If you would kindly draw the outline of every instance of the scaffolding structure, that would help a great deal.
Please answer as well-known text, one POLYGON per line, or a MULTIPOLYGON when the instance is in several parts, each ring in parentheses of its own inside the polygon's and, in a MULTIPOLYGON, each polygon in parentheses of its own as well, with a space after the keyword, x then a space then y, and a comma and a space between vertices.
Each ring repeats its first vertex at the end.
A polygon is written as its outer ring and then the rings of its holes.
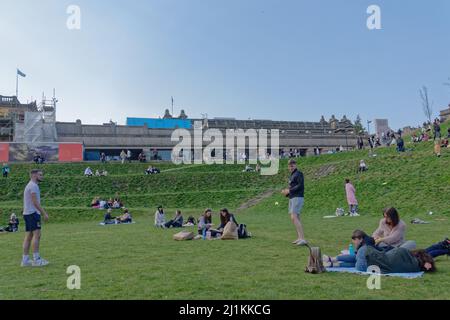
POLYGON ((42 143, 55 142, 57 141, 56 120, 56 105, 58 101, 55 96, 55 90, 52 99, 48 100, 43 93, 41 102, 37 105, 37 111, 33 112, 25 112, 24 122, 15 122, 14 139, 15 142, 30 143, 42 143))

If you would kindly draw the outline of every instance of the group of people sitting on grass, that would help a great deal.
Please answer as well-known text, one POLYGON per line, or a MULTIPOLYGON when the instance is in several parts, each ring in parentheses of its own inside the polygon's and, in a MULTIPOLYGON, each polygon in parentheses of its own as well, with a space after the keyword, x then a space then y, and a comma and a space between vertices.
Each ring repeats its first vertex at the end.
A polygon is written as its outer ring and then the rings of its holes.
POLYGON ((450 255, 450 241, 448 238, 443 241, 430 246, 424 250, 416 250, 416 241, 405 241, 406 224, 401 220, 397 211, 395 208, 389 208, 384 210, 383 217, 374 233, 370 236, 361 230, 355 230, 351 236, 352 245, 355 251, 333 257, 327 255, 323 255, 324 267, 341 267, 354 268, 359 271, 367 271, 368 266, 378 266, 382 273, 399 273, 418 272, 423 271, 428 272, 432 272, 436 270, 434 259, 441 255, 450 255))
POLYGON ((6 227, 0 227, 0 232, 18 232, 19 230, 19 220, 16 215, 15 213, 12 213, 8 222, 8 226, 6 227))
POLYGON ((91 208, 100 209, 119 209, 124 207, 124 205, 122 201, 119 197, 111 198, 110 199, 106 201, 97 196, 92 200, 91 204, 91 208))
MULTIPOLYGON (((220 223, 215 229, 212 220, 213 213, 211 208, 207 208, 199 218, 197 226, 198 234, 194 239, 207 238, 212 239, 221 237, 227 224, 231 222, 235 224, 236 228, 240 227, 235 217, 228 209, 224 208, 220 210, 220 223)), ((181 228, 195 225, 196 221, 194 217, 190 216, 185 224, 182 214, 180 210, 176 210, 175 217, 171 220, 166 222, 164 209, 160 205, 155 213, 154 222, 155 227, 164 228, 181 228)))
POLYGON ((105 170, 99 170, 97 169, 94 174, 91 168, 89 167, 87 167, 84 172, 84 176, 88 177, 97 176, 97 177, 102 176, 107 176, 108 174, 109 173, 105 170))
POLYGON ((175 215, 175 216, 172 220, 166 221, 164 209, 160 205, 155 213, 154 222, 155 220, 154 224, 156 227, 165 228, 181 228, 183 227, 184 219, 181 210, 176 210, 175 215))
POLYGON ((151 164, 145 171, 146 176, 147 175, 158 174, 160 173, 160 169, 157 168, 152 166, 151 164))
POLYGON ((255 168, 254 168, 248 164, 247 164, 243 170, 242 172, 261 172, 261 167, 258 163, 255 168))
POLYGON ((235 224, 236 227, 240 227, 234 215, 230 213, 228 209, 224 208, 220 210, 220 214, 219 215, 220 219, 220 223, 218 227, 214 228, 214 224, 212 222, 212 209, 207 208, 204 212, 200 217, 198 221, 198 234, 195 239, 205 238, 218 238, 222 236, 226 225, 230 222, 235 224))
POLYGON ((45 158, 41 153, 35 152, 33 155, 33 162, 36 164, 43 164, 45 162, 45 158))
POLYGON ((123 209, 123 213, 117 217, 113 217, 112 214, 112 210, 110 207, 105 214, 103 223, 106 225, 113 224, 126 224, 131 223, 133 222, 132 217, 128 209, 124 208, 123 209))

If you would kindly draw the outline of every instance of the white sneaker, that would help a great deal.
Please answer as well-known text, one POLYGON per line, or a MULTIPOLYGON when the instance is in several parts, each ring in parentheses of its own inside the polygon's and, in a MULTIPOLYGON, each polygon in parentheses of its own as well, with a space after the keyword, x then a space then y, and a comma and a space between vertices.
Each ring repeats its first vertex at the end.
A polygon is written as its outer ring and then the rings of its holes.
POLYGON ((298 246, 304 246, 308 244, 309 243, 305 240, 299 240, 297 243, 298 246))
POLYGON ((32 261, 30 260, 25 261, 27 262, 23 261, 21 263, 21 267, 31 267, 32 265, 32 261))
POLYGON ((32 264, 33 267, 40 267, 48 265, 50 263, 46 260, 41 258, 38 259, 33 261, 32 264))

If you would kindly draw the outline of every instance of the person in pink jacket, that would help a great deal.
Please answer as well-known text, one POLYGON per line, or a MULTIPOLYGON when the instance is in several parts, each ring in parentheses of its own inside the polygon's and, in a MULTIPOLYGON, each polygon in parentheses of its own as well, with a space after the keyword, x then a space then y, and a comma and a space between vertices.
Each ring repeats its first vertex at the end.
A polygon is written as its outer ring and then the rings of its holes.
POLYGON ((356 192, 355 188, 351 183, 349 179, 346 179, 345 182, 346 182, 345 187, 346 195, 350 213, 351 216, 356 216, 358 215, 357 211, 358 207, 358 202, 356 198, 356 192))

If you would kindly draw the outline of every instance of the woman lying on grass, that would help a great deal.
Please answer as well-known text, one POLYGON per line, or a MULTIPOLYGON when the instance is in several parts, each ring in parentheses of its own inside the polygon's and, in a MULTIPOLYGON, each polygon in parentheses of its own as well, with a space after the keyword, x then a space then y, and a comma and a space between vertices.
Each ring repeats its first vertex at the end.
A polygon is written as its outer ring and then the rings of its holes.
POLYGON ((418 272, 422 271, 427 272, 433 272, 436 270, 434 260, 425 250, 409 251, 408 249, 400 247, 392 249, 388 251, 379 251, 374 245, 373 239, 360 230, 354 230, 352 237, 352 242, 356 251, 356 255, 341 255, 333 258, 325 255, 323 258, 325 267, 343 267, 354 268, 359 271, 365 272, 369 266, 379 266, 381 273, 401 273, 418 272))

